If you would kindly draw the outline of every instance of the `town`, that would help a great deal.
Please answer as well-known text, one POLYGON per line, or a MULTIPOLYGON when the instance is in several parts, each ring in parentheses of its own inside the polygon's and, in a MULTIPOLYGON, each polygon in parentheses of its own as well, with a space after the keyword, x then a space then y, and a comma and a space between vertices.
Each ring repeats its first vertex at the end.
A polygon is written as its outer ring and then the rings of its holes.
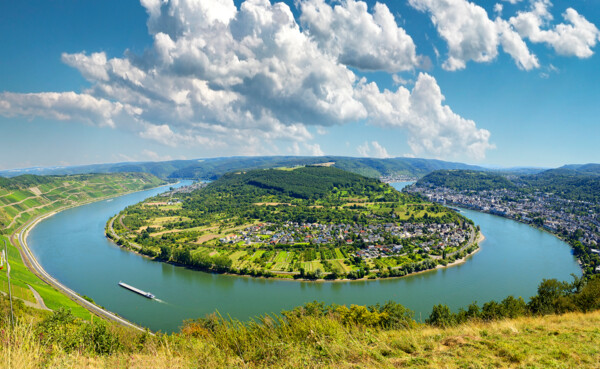
POLYGON ((462 225, 453 223, 445 224, 402 223, 372 224, 364 226, 353 224, 327 224, 286 222, 281 224, 261 223, 247 227, 239 233, 229 235, 220 239, 220 243, 229 244, 262 245, 295 245, 299 244, 322 245, 353 245, 357 247, 356 256, 364 258, 375 258, 401 254, 406 252, 406 248, 416 248, 416 251, 433 255, 442 255, 443 251, 454 252, 467 244, 472 239, 474 230, 467 224, 462 225))
MULTIPOLYGON (((475 192, 469 190, 459 191, 444 187, 424 186, 414 185, 404 190, 408 192, 420 193, 431 201, 446 205, 456 205, 509 218, 540 227, 562 238, 573 234, 588 249, 590 253, 600 255, 600 205, 589 202, 564 199, 553 193, 547 193, 535 192, 531 194, 504 189, 487 190, 475 192)), ((600 267, 596 267, 595 271, 600 273, 600 267)))

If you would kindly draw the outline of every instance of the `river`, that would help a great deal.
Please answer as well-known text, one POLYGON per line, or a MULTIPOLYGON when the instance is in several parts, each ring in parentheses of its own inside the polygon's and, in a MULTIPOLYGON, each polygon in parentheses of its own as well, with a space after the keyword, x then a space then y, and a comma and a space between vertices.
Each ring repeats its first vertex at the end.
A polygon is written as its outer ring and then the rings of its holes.
MULTIPOLYGON (((570 273, 582 275, 569 246, 550 234, 509 219, 468 210, 462 210, 463 214, 479 225, 486 238, 481 244, 481 250, 461 265, 402 278, 371 281, 345 282, 305 282, 261 279, 205 273, 154 261, 122 249, 105 238, 104 229, 106 221, 125 207, 166 190, 161 188, 131 194, 63 211, 41 222, 29 233, 28 244, 42 266, 58 280, 80 294, 90 296, 98 304, 138 324, 156 331, 170 332, 178 330, 184 320, 202 317, 217 310, 223 315, 244 320, 267 313, 275 313, 315 300, 328 303, 369 305, 394 300, 412 309, 417 319, 426 319, 434 304, 445 303, 455 310, 474 301, 481 303, 493 299, 499 300, 509 295, 522 296, 526 299, 535 293, 538 284, 544 278, 570 279, 570 273), (119 280, 155 294, 158 300, 150 300, 119 287, 119 280)), ((400 188, 409 183, 394 183, 393 187, 400 188)))

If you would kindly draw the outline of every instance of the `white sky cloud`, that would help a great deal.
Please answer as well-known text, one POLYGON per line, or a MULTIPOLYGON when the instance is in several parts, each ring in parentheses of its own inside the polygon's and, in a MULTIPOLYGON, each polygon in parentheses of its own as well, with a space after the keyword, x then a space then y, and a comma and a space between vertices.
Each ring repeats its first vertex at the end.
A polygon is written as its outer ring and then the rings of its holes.
POLYGON ((465 0, 409 0, 410 4, 418 10, 429 12, 432 20, 442 38, 447 41, 449 52, 448 59, 444 62, 443 67, 448 70, 464 69, 467 61, 472 60, 478 62, 488 62, 496 58, 497 54, 498 35, 493 21, 489 19, 486 12, 483 8, 465 0))
MULTIPOLYGON (((394 72, 418 69, 421 61, 412 38, 399 26, 386 5, 378 3, 370 9, 364 2, 348 0, 332 3, 321 0, 299 0, 297 4, 300 14, 298 22, 287 4, 258 0, 245 0, 238 9, 231 0, 142 0, 148 14, 148 29, 154 40, 153 44, 142 56, 127 52, 124 57, 108 58, 104 52, 63 54, 63 62, 76 69, 90 82, 91 87, 82 92, 19 94, 7 92, 0 94, 0 114, 69 120, 133 131, 138 136, 170 146, 199 146, 227 151, 264 154, 275 152, 278 145, 298 147, 298 152, 316 155, 323 152, 320 146, 312 142, 314 138, 307 126, 324 127, 362 121, 403 130, 415 154, 429 156, 483 158, 492 145, 489 131, 477 127, 474 121, 459 116, 443 103, 443 96, 433 75, 420 73, 412 89, 400 85, 396 91, 383 90, 375 83, 356 76, 352 69, 394 72)), ((443 65, 448 69, 462 69, 468 60, 489 61, 496 57, 498 44, 502 44, 524 70, 535 67, 536 61, 507 22, 500 33, 498 23, 489 19, 483 9, 463 0, 409 0, 415 7, 435 14, 435 23, 443 37, 448 40, 450 57, 443 65)), ((371 143, 371 150, 381 156, 387 155, 386 150, 371 143)))
POLYGON ((403 77, 397 74, 393 74, 392 77, 392 79, 395 85, 403 85, 412 84, 413 82, 412 80, 403 78, 403 77))
POLYGON ((145 160, 156 161, 168 161, 173 160, 172 156, 170 155, 161 155, 153 151, 146 149, 144 149, 141 154, 145 159, 145 160))
POLYGON ((333 6, 328 4, 323 0, 299 0, 301 14, 300 21, 304 28, 308 30, 311 38, 317 41, 321 49, 333 55, 343 64, 365 70, 385 70, 391 72, 410 70, 418 66, 420 58, 416 55, 416 47, 412 39, 403 28, 399 27, 387 6, 379 2, 375 4, 373 11, 369 13, 367 5, 364 1, 344 0, 333 6))
POLYGON ((321 156, 325 155, 319 144, 315 143, 313 144, 307 143, 303 143, 302 146, 297 142, 295 142, 287 148, 288 152, 294 155, 298 155, 303 156, 301 155, 312 156, 321 156))
POLYGON ((360 156, 367 157, 369 157, 369 150, 370 152, 369 142, 365 142, 362 144, 357 146, 357 152, 358 152, 360 156))
POLYGON ((490 132, 484 129, 478 129, 474 121, 463 118, 452 111, 450 107, 443 104, 444 97, 435 79, 428 74, 420 73, 412 91, 401 86, 394 92, 387 90, 380 92, 374 83, 364 83, 361 92, 372 123, 388 127, 400 127, 406 129, 409 133, 409 145, 416 155, 433 155, 437 157, 454 157, 460 154, 464 154, 475 159, 483 159, 487 150, 493 149, 494 145, 489 142, 490 132))
POLYGON ((593 48, 600 39, 600 32, 596 26, 587 20, 572 8, 566 9, 562 16, 567 23, 560 23, 553 27, 548 24, 553 18, 549 10, 552 4, 547 0, 542 0, 533 2, 530 11, 518 12, 516 16, 510 18, 509 22, 523 38, 528 38, 531 42, 538 43, 544 43, 550 46, 560 55, 575 56, 581 58, 587 58, 593 55, 593 48))
POLYGON ((119 121, 130 121, 140 114, 141 110, 131 105, 118 102, 114 102, 87 94, 79 94, 72 92, 57 93, 53 92, 23 94, 19 93, 3 92, 0 96, 0 114, 7 116, 22 116, 33 117, 38 116, 58 120, 74 120, 94 125, 115 127, 119 121))
POLYGON ((325 155, 325 154, 318 143, 311 144, 309 143, 304 143, 304 145, 308 153, 308 155, 313 156, 321 156, 325 155))
POLYGON ((499 3, 496 3, 494 6, 494 11, 497 15, 501 15, 501 14, 503 10, 503 4, 499 3))
MULTIPOLYGON (((525 38, 534 43, 545 43, 551 46, 558 54, 586 58, 593 54, 593 48, 600 38, 600 34, 595 25, 588 21, 575 10, 569 7, 562 15, 566 22, 551 26, 552 16, 547 9, 553 4, 548 0, 534 0, 529 11, 521 11, 515 16, 507 20, 501 18, 502 4, 495 4, 494 9, 497 14, 496 20, 490 19, 484 8, 466 0, 409 0, 410 4, 418 10, 429 13, 438 32, 448 45, 448 56, 442 65, 444 69, 452 71, 464 69, 468 61, 481 62, 489 62, 497 58, 499 46, 514 59, 518 67, 525 70, 539 68, 540 64, 537 58, 529 49, 524 40, 525 38)), ((512 5, 520 1, 509 0, 512 5)))
POLYGON ((360 155, 364 157, 383 158, 389 158, 392 157, 388 154, 387 149, 380 144, 376 141, 370 142, 366 141, 362 144, 357 146, 357 151, 360 155))

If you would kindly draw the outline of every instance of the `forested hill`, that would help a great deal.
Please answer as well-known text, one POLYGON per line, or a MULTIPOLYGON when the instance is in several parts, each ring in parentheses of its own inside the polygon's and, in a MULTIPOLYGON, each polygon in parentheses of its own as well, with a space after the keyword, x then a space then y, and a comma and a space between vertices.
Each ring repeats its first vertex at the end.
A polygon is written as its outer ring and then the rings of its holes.
POLYGON ((516 180, 525 185, 525 188, 546 193, 553 193, 560 197, 572 200, 590 201, 591 202, 600 203, 600 176, 579 171, 562 169, 549 170, 536 175, 520 177, 516 180))
POLYGON ((10 177, 20 174, 33 174, 56 175, 91 173, 136 172, 150 173, 162 178, 181 178, 214 180, 229 172, 282 167, 291 167, 327 163, 332 163, 334 167, 366 176, 376 178, 388 175, 401 175, 413 177, 421 177, 434 170, 445 169, 464 169, 483 170, 483 168, 460 163, 456 163, 429 159, 407 158, 390 158, 386 159, 342 157, 334 156, 310 157, 288 156, 271 156, 269 157, 236 157, 214 158, 195 160, 181 160, 160 162, 121 163, 53 168, 36 168, 8 171, 0 171, 0 176, 10 177))
POLYGON ((212 192, 246 193, 250 192, 257 195, 267 196, 271 195, 280 199, 309 199, 314 200, 326 198, 343 192, 345 196, 366 196, 372 200, 383 199, 386 193, 385 188, 380 181, 331 167, 322 167, 310 166, 291 170, 280 170, 276 169, 256 170, 243 173, 239 172, 226 174, 217 181, 208 186, 207 191, 212 192))
POLYGON ((502 175, 496 173, 462 170, 442 170, 435 171, 427 175, 416 183, 421 186, 427 186, 444 187, 460 191, 464 190, 477 191, 492 190, 505 188, 510 189, 516 188, 515 184, 502 175))
POLYGON ((600 175, 600 164, 588 163, 590 164, 572 165, 566 165, 558 169, 567 169, 576 171, 580 173, 591 174, 600 175))
POLYGON ((440 263, 446 265, 476 250, 475 233, 472 222, 450 209, 426 201, 415 195, 399 192, 387 183, 331 167, 308 166, 297 168, 266 169, 228 173, 200 189, 183 188, 159 195, 127 208, 107 222, 107 235, 120 245, 142 254, 204 270, 248 275, 297 279, 332 279, 383 278, 403 275, 436 267, 440 263), (444 243, 450 259, 444 259, 440 243, 444 243), (368 246, 377 247, 379 251, 371 250, 371 257, 365 257, 368 246), (375 259, 375 253, 383 257, 375 259))
POLYGON ((566 167, 544 171, 538 174, 530 175, 509 176, 496 173, 463 170, 435 171, 425 176, 417 182, 417 186, 427 186, 444 187, 460 191, 479 191, 503 189, 516 190, 526 193, 540 192, 545 193, 552 193, 562 198, 573 200, 600 202, 600 175, 595 174, 592 167, 587 166, 582 170, 566 167))

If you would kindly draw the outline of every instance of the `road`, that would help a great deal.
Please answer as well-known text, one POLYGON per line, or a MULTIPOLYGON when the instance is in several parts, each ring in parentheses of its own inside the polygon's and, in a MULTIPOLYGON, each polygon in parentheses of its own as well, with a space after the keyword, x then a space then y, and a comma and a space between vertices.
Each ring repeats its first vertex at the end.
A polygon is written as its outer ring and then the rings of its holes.
POLYGON ((11 240, 14 246, 20 243, 21 247, 17 247, 26 266, 37 276, 94 314, 127 327, 133 328, 140 331, 146 330, 124 319, 109 311, 99 307, 83 298, 78 294, 55 279, 43 269, 34 256, 26 243, 27 232, 40 221, 47 217, 53 215, 53 213, 37 216, 34 220, 21 227, 12 235, 11 240))
MULTIPOLYGON (((110 219, 108 225, 108 231, 113 238, 112 239, 115 243, 122 238, 115 232, 114 227, 114 223, 115 219, 120 215, 116 215, 116 216, 110 219)), ((143 249, 141 248, 143 247, 129 240, 128 244, 135 248, 135 249, 139 250, 143 249)), ((122 225, 122 215, 119 219, 119 220, 122 225)), ((120 246, 126 248, 128 248, 126 246, 122 245, 120 246)), ((124 225, 122 226, 126 228, 124 225)))
POLYGON ((33 294, 37 302, 37 304, 41 309, 46 310, 53 311, 47 307, 43 299, 39 294, 32 286, 28 285, 28 286, 30 290, 33 294))

